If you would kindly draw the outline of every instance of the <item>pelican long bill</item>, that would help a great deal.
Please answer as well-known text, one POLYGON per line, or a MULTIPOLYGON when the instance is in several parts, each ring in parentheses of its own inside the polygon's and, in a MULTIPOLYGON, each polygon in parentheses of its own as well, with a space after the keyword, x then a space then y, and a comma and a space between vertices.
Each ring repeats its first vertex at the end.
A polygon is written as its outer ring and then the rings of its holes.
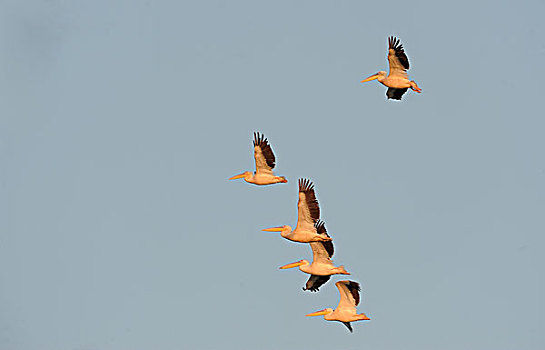
POLYGON ((282 232, 283 228, 282 226, 277 226, 279 227, 274 227, 263 229, 262 230, 262 231, 273 232, 282 232))
POLYGON ((244 178, 245 174, 246 173, 243 173, 236 175, 230 178, 229 179, 229 180, 233 180, 237 179, 244 178))
POLYGON ((306 316, 318 316, 325 315, 327 314, 327 310, 325 309, 323 310, 318 311, 305 315, 306 316))
POLYGON ((378 79, 378 74, 374 74, 365 79, 359 82, 362 82, 360 83, 368 82, 373 80, 378 79))
POLYGON ((296 262, 291 263, 280 267, 279 269, 287 269, 297 267, 302 265, 305 263, 302 261, 298 261, 296 262))

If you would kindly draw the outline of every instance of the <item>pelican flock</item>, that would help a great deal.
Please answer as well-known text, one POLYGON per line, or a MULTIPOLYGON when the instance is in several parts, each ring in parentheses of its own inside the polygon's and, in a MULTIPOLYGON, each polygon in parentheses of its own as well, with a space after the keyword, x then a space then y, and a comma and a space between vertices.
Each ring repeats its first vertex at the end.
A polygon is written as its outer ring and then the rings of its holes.
MULTIPOLYGON (((270 232, 279 232, 282 237, 290 241, 298 243, 309 243, 313 256, 312 263, 304 259, 280 267, 280 269, 298 268, 303 272, 310 275, 308 280, 302 289, 305 291, 316 292, 335 275, 350 275, 343 265, 336 267, 331 259, 334 253, 334 248, 332 239, 327 232, 325 224, 320 218, 320 208, 313 182, 305 178, 299 178, 298 183, 297 223, 295 229, 287 225, 266 228, 261 231, 270 232)), ((268 185, 276 183, 284 183, 288 181, 282 176, 275 176, 272 171, 276 160, 268 141, 263 134, 254 131, 254 154, 256 170, 253 174, 249 171, 233 176, 229 180, 244 178, 246 182, 258 185, 268 185)), ((350 322, 370 319, 364 314, 356 314, 355 307, 359 302, 360 285, 356 282, 350 281, 340 281, 335 284, 341 293, 341 301, 336 310, 326 309, 309 315, 324 315, 325 320, 337 320, 346 325, 351 333, 353 330, 350 322)))
MULTIPOLYGON (((320 208, 316 195, 314 184, 308 178, 300 178, 298 182, 298 217, 295 229, 287 225, 266 228, 261 231, 270 232, 279 232, 282 237, 290 241, 304 244, 308 243, 312 251, 312 263, 304 259, 280 267, 281 270, 298 267, 300 271, 310 275, 302 291, 318 292, 334 275, 350 275, 343 265, 336 267, 332 260, 334 249, 332 239, 327 232, 325 224, 320 218, 320 208)), ((403 47, 398 38, 391 35, 388 39, 388 49, 389 75, 383 70, 361 81, 361 83, 377 80, 388 88, 386 94, 388 99, 400 100, 409 88, 418 93, 423 92, 416 83, 408 78, 409 62, 403 47)), ((356 308, 360 302, 360 294, 361 288, 358 282, 350 280, 343 280, 335 282, 340 294, 340 300, 336 309, 327 308, 305 316, 319 316, 323 315, 325 320, 342 322, 353 333, 351 322, 360 321, 367 321, 371 319, 364 313, 357 313, 356 308)), ((260 186, 288 182, 284 176, 276 176, 273 172, 276 162, 276 158, 266 137, 258 132, 254 132, 253 146, 256 172, 247 171, 229 178, 231 180, 243 178, 246 182, 260 186)))

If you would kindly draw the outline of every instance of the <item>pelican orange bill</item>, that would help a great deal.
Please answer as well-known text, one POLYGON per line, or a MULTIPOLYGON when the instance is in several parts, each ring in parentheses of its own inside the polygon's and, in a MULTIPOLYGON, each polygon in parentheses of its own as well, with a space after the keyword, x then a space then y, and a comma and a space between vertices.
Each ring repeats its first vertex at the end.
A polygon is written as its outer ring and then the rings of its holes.
POLYGON ((375 75, 372 75, 365 79, 359 82, 363 83, 366 82, 371 81, 378 78, 378 74, 373 74, 375 75))
POLYGON ((285 266, 280 267, 280 269, 285 269, 297 267, 303 265, 303 262, 301 261, 297 261, 299 262, 296 262, 284 265, 285 266))
POLYGON ((236 175, 228 179, 231 180, 237 179, 241 178, 244 178, 245 174, 246 173, 243 173, 236 175))
POLYGON ((281 232, 283 229, 283 227, 281 226, 277 227, 273 227, 264 229, 262 229, 262 231, 273 232, 281 232))
POLYGON ((322 310, 312 313, 305 315, 306 316, 319 316, 327 314, 327 312, 325 308, 324 310, 322 310))

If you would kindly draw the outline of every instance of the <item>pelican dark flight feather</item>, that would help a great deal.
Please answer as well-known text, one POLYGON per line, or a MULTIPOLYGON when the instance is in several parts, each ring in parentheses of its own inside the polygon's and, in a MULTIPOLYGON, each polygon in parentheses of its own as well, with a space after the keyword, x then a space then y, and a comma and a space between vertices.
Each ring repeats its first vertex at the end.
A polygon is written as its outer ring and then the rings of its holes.
POLYGON ((265 167, 263 164, 259 164, 258 165, 258 161, 262 161, 264 159, 266 162, 266 166, 272 170, 275 166, 275 156, 267 139, 264 135, 257 133, 259 132, 254 132, 254 139, 253 143, 255 152, 258 153, 255 158, 256 160, 256 168, 261 165, 261 169, 265 167))
POLYGON ((306 179, 299 179, 299 186, 300 200, 301 198, 301 194, 304 194, 303 201, 299 200, 298 207, 309 212, 307 215, 311 218, 312 222, 316 223, 320 216, 320 210, 318 202, 316 198, 314 190, 314 186, 310 180, 306 179))
POLYGON ((404 51, 403 45, 400 42, 400 40, 392 36, 388 38, 389 50, 393 50, 393 54, 389 51, 388 59, 394 61, 390 63, 390 70, 393 66, 397 66, 394 68, 399 69, 398 65, 402 66, 404 70, 408 70, 410 67, 408 59, 404 51))
POLYGON ((402 97, 409 88, 418 93, 422 91, 414 81, 410 81, 407 74, 407 70, 409 69, 409 61, 405 53, 403 46, 396 37, 392 36, 388 38, 388 49, 389 73, 387 76, 385 71, 381 71, 361 81, 362 83, 377 79, 379 82, 388 87, 387 93, 386 94, 388 99, 401 100, 402 97))
POLYGON ((258 185, 268 185, 278 183, 286 183, 287 179, 282 176, 274 176, 273 169, 275 166, 275 156, 270 145, 264 135, 254 131, 254 138, 253 142, 254 148, 254 155, 256 170, 253 174, 249 171, 233 176, 228 180, 243 178, 246 182, 258 185))
POLYGON ((317 292, 321 286, 329 281, 331 276, 329 275, 325 276, 315 275, 311 275, 305 285, 302 289, 305 291, 317 292))

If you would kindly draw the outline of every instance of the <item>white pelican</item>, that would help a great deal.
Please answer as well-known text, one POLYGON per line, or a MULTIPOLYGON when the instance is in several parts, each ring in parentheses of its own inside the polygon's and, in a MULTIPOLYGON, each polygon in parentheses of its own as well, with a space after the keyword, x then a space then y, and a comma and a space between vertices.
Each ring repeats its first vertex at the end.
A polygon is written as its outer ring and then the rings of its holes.
MULTIPOLYGON (((282 266, 280 269, 285 269, 297 267, 303 272, 311 275, 306 284, 303 290, 308 290, 312 292, 318 291, 321 286, 329 280, 331 275, 338 274, 342 274, 349 275, 350 273, 345 270, 344 266, 335 267, 331 261, 334 251, 334 247, 332 241, 327 241, 325 242, 311 242, 310 244, 313 254, 313 261, 311 265, 307 260, 303 260, 282 266)), ((324 234, 328 236, 324 223, 322 221, 318 221, 315 225, 316 229, 319 234, 324 234)))
POLYGON ((296 228, 292 231, 291 227, 287 225, 263 229, 263 231, 276 232, 281 232, 281 236, 289 240, 296 242, 306 243, 322 241, 331 241, 331 238, 325 234, 319 234, 314 225, 319 219, 320 215, 319 205, 314 192, 314 185, 307 179, 299 179, 298 219, 296 228))
POLYGON ((409 62, 402 45, 398 39, 392 36, 388 38, 389 49, 388 54, 389 66, 390 70, 387 77, 385 71, 381 71, 361 81, 361 83, 370 81, 376 79, 388 88, 386 95, 390 99, 400 100, 409 87, 410 88, 418 93, 422 91, 414 81, 410 81, 407 74, 407 70, 409 69, 409 62))
POLYGON ((329 308, 306 315, 307 316, 317 316, 324 315, 324 319, 330 321, 337 321, 341 322, 352 332, 353 330, 350 322, 362 320, 369 320, 371 319, 364 314, 366 313, 357 314, 356 307, 359 303, 360 299, 359 293, 360 289, 359 283, 352 281, 345 280, 336 282, 336 285, 340 293, 340 302, 335 310, 329 308))
POLYGON ((282 176, 275 176, 272 170, 275 166, 275 156, 266 138, 258 132, 254 132, 254 154, 256 170, 253 174, 249 171, 234 176, 228 179, 231 180, 243 178, 245 181, 257 185, 268 185, 278 183, 286 183, 288 182, 286 178, 282 176))

